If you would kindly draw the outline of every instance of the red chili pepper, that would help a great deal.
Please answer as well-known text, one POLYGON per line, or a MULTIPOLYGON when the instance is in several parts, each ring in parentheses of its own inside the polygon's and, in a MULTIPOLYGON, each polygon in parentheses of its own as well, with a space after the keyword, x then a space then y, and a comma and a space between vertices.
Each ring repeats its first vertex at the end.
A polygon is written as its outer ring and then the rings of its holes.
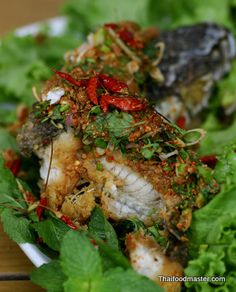
POLYGON ((130 97, 119 97, 107 95, 102 95, 100 100, 100 104, 103 111, 106 112, 107 112, 109 104, 110 105, 112 105, 121 110, 126 111, 140 111, 146 108, 146 104, 145 104, 140 100, 136 98, 130 97))
POLYGON ((44 210, 47 205, 47 199, 45 198, 41 198, 39 202, 39 205, 36 209, 36 213, 40 221, 42 218, 42 217, 44 210))
POLYGON ((77 227, 69 217, 65 215, 62 215, 60 218, 64 223, 74 230, 75 230, 79 229, 77 227))
POLYGON ((177 120, 176 122, 177 126, 183 129, 187 128, 186 127, 186 118, 184 116, 180 116, 177 120))
POLYGON ((106 28, 110 28, 114 30, 116 30, 118 27, 118 25, 114 23, 108 23, 104 24, 105 29, 106 28))
POLYGON ((123 93, 127 92, 128 87, 126 83, 123 82, 115 79, 104 74, 98 74, 99 78, 104 86, 108 91, 111 91, 115 93, 123 93))
POLYGON ((87 88, 86 88, 89 99, 96 105, 98 105, 97 91, 98 83, 98 78, 96 77, 91 77, 88 82, 87 88))
POLYGON ((204 156, 200 158, 200 161, 208 166, 212 168, 214 168, 217 162, 218 161, 216 156, 214 155, 207 155, 209 156, 204 156))
POLYGON ((86 80, 79 80, 79 81, 74 79, 70 74, 52 69, 54 73, 63 79, 74 85, 79 86, 77 87, 86 86, 87 82, 86 80))

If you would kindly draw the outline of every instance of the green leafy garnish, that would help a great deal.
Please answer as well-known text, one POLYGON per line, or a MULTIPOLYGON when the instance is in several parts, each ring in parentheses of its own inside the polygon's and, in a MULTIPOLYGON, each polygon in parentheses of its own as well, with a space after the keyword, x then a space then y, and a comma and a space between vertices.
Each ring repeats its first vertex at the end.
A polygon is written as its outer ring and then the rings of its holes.
POLYGON ((62 242, 60 257, 60 262, 54 261, 39 268, 31 274, 32 281, 51 291, 81 291, 102 292, 111 291, 111 290, 119 292, 123 291, 132 292, 142 292, 147 291, 152 292, 164 291, 157 284, 145 277, 138 274, 131 269, 124 269, 121 267, 111 268, 105 270, 98 250, 91 242, 84 232, 69 231, 65 236, 62 242), (58 276, 50 278, 56 270, 58 268, 58 276))
POLYGON ((50 292, 62 292, 64 291, 63 287, 63 283, 65 282, 67 278, 63 272, 59 261, 58 260, 54 260, 49 263, 50 264, 45 264, 40 267, 32 272, 30 277, 32 282, 39 285, 43 288, 50 292))
POLYGON ((55 218, 51 216, 49 219, 38 222, 33 224, 32 226, 37 232, 40 238, 42 238, 43 242, 45 243, 51 248, 56 251, 59 251, 61 244, 62 239, 66 233, 70 228, 60 220, 55 218))
POLYGON ((189 231, 189 246, 190 260, 184 274, 188 276, 204 275, 209 277, 216 276, 223 276, 226 278, 226 282, 205 283, 197 282, 196 283, 192 282, 186 283, 187 287, 196 289, 200 291, 207 291, 203 289, 208 289, 208 291, 213 291, 219 286, 226 291, 232 291, 231 289, 235 283, 232 282, 232 266, 235 266, 236 262, 235 257, 236 235, 236 211, 234 207, 236 203, 236 182, 235 178, 236 166, 236 159, 235 152, 228 146, 220 158, 215 170, 215 177, 222 186, 221 192, 209 203, 204 207, 193 214, 193 219, 191 227, 189 231))
POLYGON ((112 226, 106 219, 102 211, 97 207, 93 210, 90 221, 88 225, 90 234, 100 238, 103 239, 106 243, 110 245, 114 248, 118 248, 118 242, 117 237, 115 231, 112 226))
POLYGON ((35 235, 34 235, 32 227, 30 225, 30 221, 22 216, 22 214, 18 214, 12 210, 5 208, 1 213, 1 218, 3 225, 4 230, 8 235, 11 239, 18 243, 26 243, 24 242, 34 243, 35 241, 35 235))

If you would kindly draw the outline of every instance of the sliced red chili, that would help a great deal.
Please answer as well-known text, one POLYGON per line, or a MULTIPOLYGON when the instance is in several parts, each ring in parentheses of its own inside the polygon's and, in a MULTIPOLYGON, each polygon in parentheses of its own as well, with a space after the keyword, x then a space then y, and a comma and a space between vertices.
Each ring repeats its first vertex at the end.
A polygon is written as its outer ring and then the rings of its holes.
POLYGON ((109 91, 111 91, 115 93, 123 93, 127 92, 128 87, 127 84, 121 81, 115 79, 104 74, 99 74, 98 76, 102 83, 105 88, 109 91))
POLYGON ((87 80, 77 80, 73 78, 70 74, 52 69, 54 73, 63 79, 74 85, 79 87, 86 86, 87 82, 87 80))
POLYGON ((133 34, 131 32, 124 28, 123 28, 119 30, 118 34, 121 39, 125 42, 128 43, 132 40, 133 40, 133 34))
POLYGON ((39 202, 39 205, 36 209, 36 213, 40 221, 42 218, 44 210, 47 205, 47 199, 45 198, 41 198, 39 202))
POLYGON ((33 204, 35 202, 35 198, 32 194, 31 192, 27 191, 25 193, 26 200, 28 204, 33 204))
POLYGON ((119 97, 107 95, 102 95, 101 98, 100 103, 101 107, 104 112, 107 112, 109 104, 110 105, 112 105, 117 108, 124 111, 140 111, 145 109, 146 108, 146 104, 145 104, 140 100, 136 98, 130 97, 119 97))
POLYGON ((124 28, 123 28, 119 30, 118 34, 121 39, 131 47, 136 49, 140 49, 144 47, 144 44, 139 40, 135 40, 133 33, 132 33, 126 29, 124 28))
POLYGON ((200 158, 200 161, 208 166, 212 168, 214 168, 218 160, 216 156, 214 155, 207 155, 209 156, 204 156, 200 158))
POLYGON ((96 105, 98 105, 97 91, 98 83, 98 78, 96 77, 91 77, 88 82, 87 88, 86 88, 88 95, 89 99, 96 105))
POLYGON ((71 228, 71 229, 75 230, 79 229, 77 227, 69 217, 65 215, 62 215, 60 218, 63 222, 71 228))

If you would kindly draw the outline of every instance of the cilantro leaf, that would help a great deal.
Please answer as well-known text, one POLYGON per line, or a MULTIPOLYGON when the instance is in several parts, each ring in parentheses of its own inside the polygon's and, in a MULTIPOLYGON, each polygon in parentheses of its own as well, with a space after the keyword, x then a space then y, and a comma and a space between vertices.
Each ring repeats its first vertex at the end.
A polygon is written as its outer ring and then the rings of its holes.
POLYGON ((35 270, 30 274, 30 278, 32 282, 42 287, 48 291, 51 292, 63 292, 63 283, 66 279, 66 277, 62 270, 62 269, 58 260, 54 260, 49 263, 43 265, 35 270))
POLYGON ((35 242, 35 237, 32 229, 30 226, 30 221, 27 219, 19 215, 14 214, 14 211, 10 209, 5 208, 2 212, 1 215, 1 219, 3 223, 4 232, 6 232, 11 239, 18 243, 26 243, 24 242, 33 243, 35 242))
POLYGON ((70 229, 68 226, 61 221, 55 218, 50 217, 52 218, 36 223, 34 223, 32 227, 37 231, 39 235, 48 246, 54 250, 59 251, 61 244, 62 239, 64 236, 70 229))
POLYGON ((116 249, 118 249, 118 242, 117 237, 115 231, 110 223, 108 222, 100 208, 96 207, 95 207, 92 213, 90 221, 88 225, 90 234, 105 240, 106 244, 107 244, 116 249))
POLYGON ((102 272, 101 258, 100 257, 98 251, 97 251, 84 233, 73 231, 69 231, 63 239, 61 249, 61 253, 60 257, 61 259, 61 263, 63 270, 68 277, 77 277, 86 280, 90 280, 101 276, 102 272))

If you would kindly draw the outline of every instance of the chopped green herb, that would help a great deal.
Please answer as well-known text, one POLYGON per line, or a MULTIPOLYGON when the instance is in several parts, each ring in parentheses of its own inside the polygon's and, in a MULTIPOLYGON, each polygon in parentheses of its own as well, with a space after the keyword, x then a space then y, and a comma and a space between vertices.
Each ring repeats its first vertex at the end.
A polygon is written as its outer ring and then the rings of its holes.
POLYGON ((100 148, 105 149, 107 148, 107 142, 102 138, 96 138, 94 142, 95 145, 100 148))
POLYGON ((101 171, 103 171, 104 168, 102 164, 101 163, 97 163, 96 166, 96 170, 101 171))

